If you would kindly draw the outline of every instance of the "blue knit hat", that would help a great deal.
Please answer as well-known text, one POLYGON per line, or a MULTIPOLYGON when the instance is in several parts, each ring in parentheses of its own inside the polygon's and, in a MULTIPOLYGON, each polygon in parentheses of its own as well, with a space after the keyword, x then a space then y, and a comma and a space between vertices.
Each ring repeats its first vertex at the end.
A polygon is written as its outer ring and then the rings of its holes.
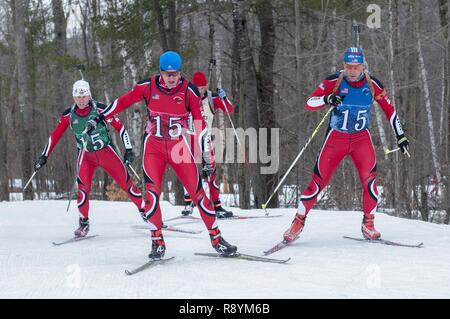
POLYGON ((160 70, 163 71, 181 71, 182 61, 181 57, 178 53, 171 51, 165 51, 160 57, 160 70))
POLYGON ((363 64, 364 62, 364 53, 362 49, 357 47, 350 47, 345 50, 344 55, 344 63, 349 64, 363 64))

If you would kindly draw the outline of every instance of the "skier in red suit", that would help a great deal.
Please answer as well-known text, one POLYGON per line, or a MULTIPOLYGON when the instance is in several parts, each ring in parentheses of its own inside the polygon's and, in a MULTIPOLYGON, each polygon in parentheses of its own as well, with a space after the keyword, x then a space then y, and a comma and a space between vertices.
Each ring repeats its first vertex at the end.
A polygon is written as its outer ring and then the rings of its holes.
MULTIPOLYGON (((202 109, 202 113, 206 123, 208 130, 211 130, 215 114, 219 110, 233 114, 233 106, 223 89, 219 88, 216 93, 208 90, 208 84, 207 79, 204 73, 200 71, 197 71, 193 73, 192 82, 198 89, 201 97, 202 109)), ((213 167, 213 172, 210 177, 204 176, 207 180, 210 196, 213 202, 215 211, 218 218, 228 218, 233 216, 233 212, 223 209, 219 196, 220 190, 217 178, 215 161, 214 160, 214 149, 211 147, 210 151, 211 163, 213 167)), ((184 200, 185 198, 185 209, 181 212, 185 216, 191 215, 193 210, 192 199, 185 188, 184 200)), ((191 138, 191 145, 194 145, 195 140, 191 138)), ((190 115, 190 128, 191 130, 192 117, 190 115)))
POLYGON ((89 122, 86 127, 88 131, 96 127, 96 123, 100 122, 104 118, 108 119, 143 99, 147 106, 147 120, 146 131, 144 135, 143 162, 144 175, 146 186, 145 203, 143 217, 151 227, 152 248, 149 259, 160 259, 164 256, 166 248, 162 233, 162 219, 159 201, 163 176, 167 165, 171 166, 184 186, 191 195, 194 203, 199 209, 201 217, 209 232, 212 245, 220 255, 232 255, 237 251, 237 247, 230 244, 224 240, 218 227, 216 215, 213 207, 202 186, 202 181, 195 162, 196 156, 200 152, 203 166, 203 173, 208 176, 212 175, 213 169, 210 158, 210 143, 204 120, 201 113, 199 92, 196 87, 181 75, 181 57, 177 52, 167 51, 160 56, 160 73, 138 83, 128 92, 118 98, 97 118, 89 122), (195 131, 195 149, 190 148, 187 141, 183 136, 188 126, 188 118, 190 112, 193 116, 195 131))
POLYGON ((390 123, 396 137, 398 145, 403 153, 408 154, 409 142, 405 136, 396 112, 381 83, 364 69, 364 55, 361 48, 352 47, 345 50, 344 55, 344 70, 332 75, 327 78, 318 86, 307 100, 304 106, 309 110, 318 110, 328 105, 334 106, 330 120, 325 140, 317 158, 312 179, 307 187, 302 193, 295 218, 290 227, 284 234, 284 241, 290 242, 296 239, 302 231, 308 213, 315 203, 320 193, 328 183, 335 170, 344 157, 350 156, 358 171, 363 191, 363 209, 364 215, 361 228, 364 238, 372 240, 380 238, 381 234, 374 228, 374 221, 378 197, 376 182, 377 167, 374 148, 368 128, 370 120, 371 106, 374 100, 378 103, 390 123))
POLYGON ((89 230, 89 199, 92 177, 97 167, 103 168, 128 195, 132 202, 140 209, 142 205, 142 196, 140 190, 133 184, 125 166, 133 163, 134 157, 129 136, 125 128, 116 116, 106 121, 102 121, 89 136, 84 132, 86 123, 103 112, 107 106, 92 99, 89 84, 82 79, 74 83, 72 94, 75 102, 71 107, 64 111, 57 126, 51 134, 42 154, 35 162, 34 166, 35 172, 45 165, 49 156, 66 130, 69 126, 76 138, 78 151, 77 168, 78 197, 77 199, 80 216, 79 221, 79 227, 75 232, 76 237, 85 237, 89 230), (108 134, 107 124, 109 124, 119 133, 125 148, 125 153, 123 163, 118 155, 108 134))

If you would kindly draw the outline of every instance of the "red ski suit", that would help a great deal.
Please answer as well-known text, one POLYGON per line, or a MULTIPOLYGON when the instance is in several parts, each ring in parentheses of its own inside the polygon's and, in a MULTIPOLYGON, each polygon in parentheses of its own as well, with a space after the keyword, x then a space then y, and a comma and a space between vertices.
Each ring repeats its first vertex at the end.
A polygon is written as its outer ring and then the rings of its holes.
POLYGON ((159 201, 163 176, 166 165, 170 165, 184 186, 192 196, 194 203, 199 208, 200 214, 206 226, 209 230, 217 227, 215 211, 202 186, 201 178, 194 159, 199 150, 204 150, 203 155, 209 154, 209 149, 204 145, 209 144, 206 137, 206 126, 201 113, 199 93, 196 87, 182 77, 176 87, 171 89, 166 88, 162 78, 158 74, 149 79, 137 83, 132 90, 119 97, 105 110, 104 114, 107 119, 140 101, 144 100, 146 104, 148 113, 146 131, 144 136, 143 159, 143 166, 146 189, 144 211, 151 230, 158 230, 162 228, 162 219, 159 201), (189 111, 193 115, 195 130, 196 149, 192 150, 183 134, 187 129, 189 111))
MULTIPOLYGON (((77 158, 78 171, 77 182, 78 186, 77 201, 80 217, 89 218, 89 199, 91 188, 92 177, 97 167, 103 168, 128 195, 132 202, 140 209, 142 205, 142 196, 140 190, 133 184, 125 166, 111 144, 99 150, 90 152, 83 149, 78 151, 78 160, 77 158)), ((48 142, 42 154, 48 157, 58 142, 61 137, 70 125, 71 107, 63 113, 57 126, 51 134, 48 142)), ((119 133, 126 148, 132 148, 124 126, 116 116, 107 122, 119 133)), ((84 109, 80 109, 76 106, 74 111, 80 116, 88 115, 91 110, 91 104, 84 109)), ((105 106, 100 103, 96 103, 97 109, 101 112, 105 106)))
MULTIPOLYGON (((350 156, 358 171, 360 180, 363 190, 363 210, 365 215, 374 214, 377 207, 378 194, 376 184, 376 158, 374 149, 370 134, 367 128, 354 132, 344 132, 329 126, 325 140, 317 158, 312 179, 307 187, 302 193, 298 207, 297 214, 306 216, 317 200, 320 193, 328 183, 335 170, 344 157, 350 156)), ((373 77, 371 77, 374 91, 374 97, 390 122, 393 129, 396 135, 403 133, 401 126, 394 108, 386 94, 381 83, 373 77)), ((317 87, 306 101, 305 106, 308 110, 317 110, 322 108, 326 105, 323 100, 324 96, 332 93, 338 79, 339 74, 334 74, 326 79, 317 87)), ((345 76, 336 93, 338 95, 343 95, 353 92, 358 92, 353 94, 361 94, 357 90, 352 91, 352 88, 362 88, 368 85, 366 78, 356 82, 345 82, 345 76)), ((365 95, 369 95, 370 91, 366 88, 365 95)), ((345 97, 344 102, 350 97, 345 97)))

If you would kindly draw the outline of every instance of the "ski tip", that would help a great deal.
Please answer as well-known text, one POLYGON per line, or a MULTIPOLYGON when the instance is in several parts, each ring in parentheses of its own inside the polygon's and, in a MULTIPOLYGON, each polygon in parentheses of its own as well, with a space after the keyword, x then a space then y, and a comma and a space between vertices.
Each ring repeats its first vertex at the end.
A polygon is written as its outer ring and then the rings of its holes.
POLYGON ((129 276, 133 274, 128 270, 126 270, 124 271, 125 275, 129 276))
POLYGON ((194 255, 200 256, 204 256, 205 253, 195 252, 194 251, 194 255))
POLYGON ((270 255, 276 252, 277 250, 276 251, 268 250, 267 251, 263 251, 263 255, 266 256, 270 255))

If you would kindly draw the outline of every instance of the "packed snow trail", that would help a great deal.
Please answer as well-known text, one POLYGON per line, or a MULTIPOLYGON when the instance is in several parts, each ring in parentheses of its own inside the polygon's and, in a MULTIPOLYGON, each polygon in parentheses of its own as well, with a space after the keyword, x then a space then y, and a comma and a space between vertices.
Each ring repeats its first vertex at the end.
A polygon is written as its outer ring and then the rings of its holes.
MULTIPOLYGON (((123 271, 145 263, 151 246, 148 231, 134 227, 144 223, 130 202, 91 201, 91 234, 100 234, 96 238, 60 246, 53 246, 52 241, 62 241, 71 237, 78 222, 78 214, 75 206, 66 214, 66 201, 0 202, 0 298, 448 298, 450 291, 450 227, 378 214, 375 225, 385 239, 412 244, 424 241, 424 248, 418 249, 370 244, 345 239, 341 236, 362 237, 360 230, 362 212, 326 211, 314 210, 310 213, 304 230, 297 241, 270 257, 281 259, 292 258, 287 265, 195 256, 195 252, 213 252, 206 230, 198 235, 164 231, 167 248, 166 258, 177 256, 173 261, 147 269, 132 276, 126 276, 123 271)), ((241 253, 263 256, 263 252, 282 239, 282 234, 290 224, 296 209, 269 209, 270 214, 285 214, 281 217, 268 219, 218 220, 226 241, 236 245, 241 253)), ((181 208, 162 201, 163 218, 167 219, 181 214, 181 208)), ((233 208, 234 213, 244 216, 264 214, 264 210, 241 210, 233 208)), ((204 230, 204 224, 200 221, 187 225, 191 229, 204 230)), ((193 216, 199 216, 196 208, 193 216)))

